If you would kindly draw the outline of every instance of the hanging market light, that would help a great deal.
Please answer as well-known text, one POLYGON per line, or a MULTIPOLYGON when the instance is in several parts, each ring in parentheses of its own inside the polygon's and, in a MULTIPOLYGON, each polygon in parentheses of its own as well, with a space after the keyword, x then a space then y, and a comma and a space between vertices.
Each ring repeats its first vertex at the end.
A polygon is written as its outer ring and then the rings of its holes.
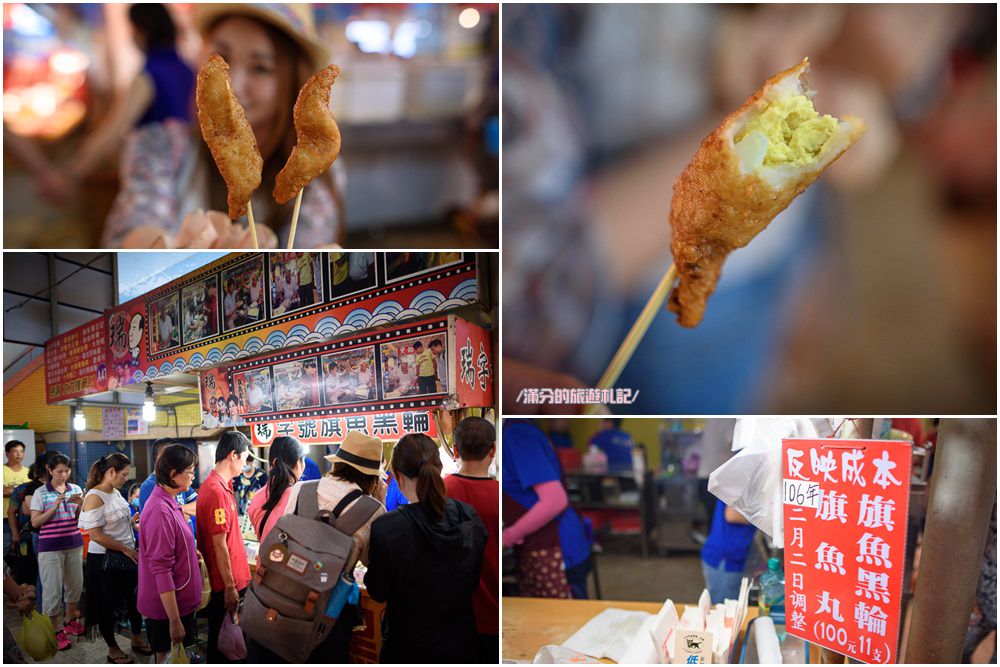
POLYGON ((469 29, 475 28, 480 22, 480 14, 478 10, 472 7, 468 7, 459 14, 459 23, 462 28, 469 29))
POLYGON ((150 423, 154 422, 156 418, 156 408, 154 398, 153 389, 151 383, 147 381, 147 387, 145 393, 145 399, 142 410, 142 417, 145 422, 150 423))
POLYGON ((73 419, 73 427, 75 431, 82 431, 86 430, 86 419, 81 404, 78 402, 73 419))

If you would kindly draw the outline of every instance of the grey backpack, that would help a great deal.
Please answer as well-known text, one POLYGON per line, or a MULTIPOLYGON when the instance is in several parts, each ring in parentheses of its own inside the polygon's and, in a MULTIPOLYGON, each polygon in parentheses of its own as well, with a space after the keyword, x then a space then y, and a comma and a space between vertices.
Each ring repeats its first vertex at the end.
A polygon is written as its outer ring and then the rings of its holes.
POLYGON ((306 662, 313 651, 329 634, 337 619, 327 615, 329 601, 345 569, 353 567, 359 555, 352 535, 381 507, 379 501, 356 490, 346 495, 332 512, 318 510, 317 480, 302 484, 294 514, 282 516, 260 543, 257 570, 243 603, 241 624, 248 636, 285 660, 296 663, 306 662), (359 501, 348 511, 344 511, 354 500, 359 501))

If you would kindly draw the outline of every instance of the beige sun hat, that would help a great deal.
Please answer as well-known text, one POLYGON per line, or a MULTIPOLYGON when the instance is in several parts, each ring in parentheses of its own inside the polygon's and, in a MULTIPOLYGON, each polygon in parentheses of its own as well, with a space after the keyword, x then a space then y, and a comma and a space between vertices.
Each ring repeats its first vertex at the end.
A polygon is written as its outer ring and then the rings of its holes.
POLYGON ((244 16, 256 19, 275 27, 295 42, 307 55, 315 70, 321 69, 330 63, 330 52, 317 36, 310 5, 301 3, 208 3, 195 5, 194 20, 197 29, 204 35, 219 19, 229 16, 244 16))
POLYGON ((349 431, 344 440, 336 452, 323 458, 332 463, 341 462, 348 464, 365 474, 383 476, 383 444, 378 438, 355 431, 349 431))

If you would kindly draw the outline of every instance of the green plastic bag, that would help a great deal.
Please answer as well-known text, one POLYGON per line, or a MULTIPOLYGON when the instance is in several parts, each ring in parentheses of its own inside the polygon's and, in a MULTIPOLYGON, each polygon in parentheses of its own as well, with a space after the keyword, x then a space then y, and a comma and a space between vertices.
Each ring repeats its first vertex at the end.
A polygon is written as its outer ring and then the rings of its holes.
POLYGON ((49 617, 42 614, 35 610, 30 616, 25 619, 15 639, 22 649, 36 661, 45 660, 55 655, 58 649, 55 632, 49 617))
POLYGON ((190 661, 186 649, 182 643, 173 643, 171 649, 168 661, 169 664, 189 664, 190 661))

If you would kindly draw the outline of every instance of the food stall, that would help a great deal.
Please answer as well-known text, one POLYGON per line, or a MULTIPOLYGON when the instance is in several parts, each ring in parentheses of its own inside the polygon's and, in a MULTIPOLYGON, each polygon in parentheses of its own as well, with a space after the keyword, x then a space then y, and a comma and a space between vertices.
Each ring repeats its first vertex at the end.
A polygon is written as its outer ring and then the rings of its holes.
MULTIPOLYGON (((380 438, 389 448, 406 433, 424 433, 440 441, 446 471, 450 452, 447 440, 454 417, 493 410, 495 381, 493 309, 495 278, 483 275, 497 268, 492 258, 471 253, 339 253, 279 252, 271 253, 232 253, 105 312, 104 316, 50 341, 46 357, 47 401, 81 411, 86 407, 106 406, 124 416, 138 410, 137 422, 179 397, 200 412, 200 424, 187 432, 208 461, 221 432, 235 427, 250 435, 260 461, 267 463, 266 449, 277 436, 294 435, 308 448, 312 459, 325 469, 324 455, 333 451, 351 429, 380 438)), ((377 662, 382 608, 362 594, 364 629, 356 632, 351 651, 358 662, 377 662)), ((258 548, 252 531, 243 531, 249 557, 253 562, 258 548)))
MULTIPOLYGON (((995 436, 995 420, 942 420, 941 437, 930 444, 914 435, 914 420, 870 419, 791 420, 747 418, 739 422, 732 440, 737 453, 716 468, 709 479, 709 491, 767 536, 771 557, 764 572, 748 567, 738 599, 714 606, 725 615, 725 622, 711 627, 712 607, 699 600, 700 614, 691 606, 647 601, 657 590, 688 597, 690 582, 662 577, 688 565, 678 559, 669 570, 644 558, 615 563, 620 573, 615 602, 508 597, 503 598, 503 656, 507 660, 543 662, 594 662, 604 660, 643 664, 686 661, 676 637, 679 631, 706 631, 712 640, 691 639, 713 647, 713 654, 694 662, 763 663, 860 662, 869 664, 907 662, 911 651, 940 650, 943 642, 928 647, 924 638, 907 629, 920 615, 920 582, 935 591, 934 574, 918 578, 918 569, 927 567, 918 551, 936 548, 923 526, 931 521, 930 472, 944 460, 982 460, 992 474, 995 436), (642 597, 621 596, 620 590, 636 590, 644 585, 642 597), (938 450, 937 465, 931 466, 931 453, 938 450), (738 611, 730 624, 731 602, 738 611), (648 644, 652 634, 656 650, 648 644)), ((987 532, 994 487, 990 486, 977 518, 962 513, 951 521, 982 538, 987 532)), ((966 597, 959 603, 971 605, 971 597, 979 570, 983 547, 974 545, 965 554, 966 597)), ((954 636, 945 650, 962 649, 954 636)), ((731 527, 711 534, 732 538, 731 527)), ((938 476, 939 488, 947 489, 950 479, 938 476)), ((604 572, 605 589, 615 587, 604 572)), ((941 493, 956 494, 955 487, 941 493)))
MULTIPOLYGON (((450 432, 440 412, 491 407, 493 374, 488 331, 454 315, 443 317, 347 336, 324 343, 259 357, 201 372, 203 405, 210 406, 214 399, 236 397, 240 420, 249 427, 254 446, 268 447, 277 436, 293 436, 306 445, 321 445, 331 453, 351 430, 379 437, 388 448, 386 459, 391 458, 391 446, 406 433, 422 433, 442 441, 450 432), (435 341, 443 343, 440 356, 445 365, 441 376, 432 376, 433 388, 420 388, 415 380, 414 359, 419 348, 437 348, 435 341)), ((357 576, 361 589, 360 607, 364 629, 354 633, 351 650, 354 662, 377 662, 381 641, 381 619, 385 605, 369 598, 363 584, 363 568, 359 566, 357 576)), ((442 458, 448 471, 448 447, 443 448, 442 458)), ((256 544, 250 544, 247 553, 257 553, 256 544)))

